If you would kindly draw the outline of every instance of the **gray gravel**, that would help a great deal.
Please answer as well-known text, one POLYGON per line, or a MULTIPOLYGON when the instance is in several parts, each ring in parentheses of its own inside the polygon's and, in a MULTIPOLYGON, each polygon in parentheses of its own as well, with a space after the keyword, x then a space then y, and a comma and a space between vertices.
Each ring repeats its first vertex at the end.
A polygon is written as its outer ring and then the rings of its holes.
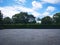
POLYGON ((0 45, 60 45, 60 29, 3 29, 5 30, 0 30, 0 45))

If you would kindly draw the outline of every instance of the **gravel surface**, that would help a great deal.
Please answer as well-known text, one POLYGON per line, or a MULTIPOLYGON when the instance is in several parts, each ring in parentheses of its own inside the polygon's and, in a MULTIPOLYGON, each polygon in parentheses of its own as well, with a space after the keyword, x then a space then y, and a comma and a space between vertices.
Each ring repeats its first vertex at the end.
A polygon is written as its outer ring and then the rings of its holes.
POLYGON ((60 45, 60 29, 2 29, 4 30, 0 30, 0 45, 60 45))

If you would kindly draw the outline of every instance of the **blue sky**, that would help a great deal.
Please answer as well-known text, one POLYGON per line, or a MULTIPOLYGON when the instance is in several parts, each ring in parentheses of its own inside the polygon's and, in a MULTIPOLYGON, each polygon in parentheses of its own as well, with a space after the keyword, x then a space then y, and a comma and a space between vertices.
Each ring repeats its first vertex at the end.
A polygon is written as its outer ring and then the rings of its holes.
POLYGON ((6 16, 10 17, 14 16, 13 15, 22 11, 23 12, 29 12, 27 13, 32 14, 36 17, 43 18, 41 17, 47 16, 51 16, 52 18, 53 14, 57 13, 55 12, 60 12, 60 3, 59 5, 60 1, 60 0, 52 0, 54 1, 50 0, 0 0, 0 9, 2 12, 4 17, 8 17, 6 16))

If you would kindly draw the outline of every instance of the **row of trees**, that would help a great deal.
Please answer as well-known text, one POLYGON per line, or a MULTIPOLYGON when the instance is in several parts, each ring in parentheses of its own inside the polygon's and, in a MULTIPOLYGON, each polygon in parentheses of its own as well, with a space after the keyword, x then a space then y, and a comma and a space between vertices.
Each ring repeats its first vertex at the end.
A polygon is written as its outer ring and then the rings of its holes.
POLYGON ((54 14, 52 18, 48 16, 47 16, 43 18, 42 17, 41 23, 44 24, 60 24, 60 13, 55 13, 57 14, 54 14))
MULTIPOLYGON (((21 12, 12 16, 12 18, 7 17, 3 18, 3 15, 0 10, 0 24, 3 24, 1 23, 6 24, 19 24, 20 23, 25 24, 30 23, 28 24, 33 23, 35 24, 36 23, 36 19, 35 21, 36 17, 35 17, 31 14, 29 14, 25 12, 21 12)), ((41 24, 60 24, 60 13, 57 13, 53 15, 53 18, 49 17, 51 16, 46 16, 41 19, 38 18, 39 21, 41 21, 41 24)))
POLYGON ((3 24, 17 24, 22 23, 23 24, 32 23, 36 23, 35 17, 31 14, 29 14, 25 12, 21 12, 12 16, 12 18, 7 17, 3 18, 3 16, 0 10, 0 15, 2 21, 0 22, 1 25, 1 23, 3 20, 3 24))

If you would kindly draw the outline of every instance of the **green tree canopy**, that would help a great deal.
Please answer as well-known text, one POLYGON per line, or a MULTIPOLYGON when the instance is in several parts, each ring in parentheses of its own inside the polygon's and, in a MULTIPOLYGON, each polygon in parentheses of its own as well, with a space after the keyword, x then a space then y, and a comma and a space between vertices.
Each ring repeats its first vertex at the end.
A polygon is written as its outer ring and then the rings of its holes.
POLYGON ((33 15, 30 15, 28 13, 25 12, 20 12, 20 13, 16 14, 14 16, 12 16, 12 18, 14 23, 29 23, 29 20, 31 20, 30 22, 32 22, 32 20, 34 20, 35 19, 33 15), (34 18, 34 19, 33 19, 34 18))
POLYGON ((60 24, 60 13, 55 13, 57 14, 54 14, 53 18, 54 20, 55 25, 56 24, 60 24))
POLYGON ((47 16, 43 18, 42 17, 41 24, 52 24, 52 22, 53 22, 51 17, 47 16))
POLYGON ((28 22, 31 23, 36 23, 35 17, 31 14, 32 15, 28 15, 28 22))
POLYGON ((0 24, 4 23, 2 22, 3 18, 3 14, 1 13, 1 9, 0 12, 0 24))
POLYGON ((37 18, 37 21, 41 21, 41 19, 39 18, 37 18))
POLYGON ((12 20, 8 17, 6 17, 3 19, 5 25, 6 24, 11 24, 12 22, 12 20))

